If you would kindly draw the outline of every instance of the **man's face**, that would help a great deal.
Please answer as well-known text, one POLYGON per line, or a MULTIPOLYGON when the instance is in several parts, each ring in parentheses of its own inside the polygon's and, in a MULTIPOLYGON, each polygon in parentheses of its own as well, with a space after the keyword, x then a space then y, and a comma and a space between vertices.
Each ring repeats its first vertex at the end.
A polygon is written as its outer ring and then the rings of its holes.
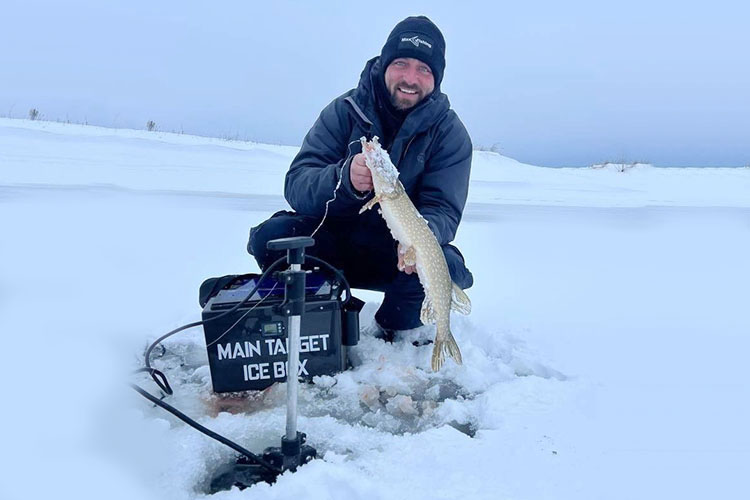
POLYGON ((397 58, 390 63, 385 72, 385 84, 390 94, 392 104, 397 110, 408 110, 420 102, 434 90, 434 77, 430 68, 426 63, 414 58, 397 58))

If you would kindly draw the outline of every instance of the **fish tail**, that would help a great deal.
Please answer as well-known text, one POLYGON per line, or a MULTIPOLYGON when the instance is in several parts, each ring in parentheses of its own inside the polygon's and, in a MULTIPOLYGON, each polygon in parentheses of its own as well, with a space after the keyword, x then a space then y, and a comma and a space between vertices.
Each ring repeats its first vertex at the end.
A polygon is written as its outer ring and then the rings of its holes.
POLYGON ((462 364, 462 358, 460 350, 451 332, 449 330, 445 338, 441 340, 436 338, 433 349, 431 364, 432 370, 436 372, 439 371, 444 363, 446 353, 452 357, 457 364, 462 364))

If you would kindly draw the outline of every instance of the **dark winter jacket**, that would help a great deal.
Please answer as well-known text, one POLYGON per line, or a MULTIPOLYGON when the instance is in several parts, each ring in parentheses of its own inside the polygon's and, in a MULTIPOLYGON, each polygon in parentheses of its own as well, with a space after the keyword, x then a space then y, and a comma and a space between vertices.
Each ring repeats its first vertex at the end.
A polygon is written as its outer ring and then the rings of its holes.
MULTIPOLYGON (((441 246, 453 241, 467 199, 472 153, 472 145, 466 129, 450 106, 447 96, 437 89, 408 114, 389 149, 390 158, 399 171, 399 177, 413 203, 426 220, 441 246)), ((336 199, 328 205, 328 216, 339 217, 357 216, 359 210, 372 193, 362 196, 352 187, 349 170, 352 157, 361 151, 360 137, 383 136, 372 82, 379 74, 379 57, 367 62, 358 87, 342 95, 326 106, 307 135, 286 176, 285 197, 293 209, 302 214, 323 216, 326 205, 336 191, 336 199)), ((384 225, 382 217, 373 209, 359 216, 358 223, 384 225)))

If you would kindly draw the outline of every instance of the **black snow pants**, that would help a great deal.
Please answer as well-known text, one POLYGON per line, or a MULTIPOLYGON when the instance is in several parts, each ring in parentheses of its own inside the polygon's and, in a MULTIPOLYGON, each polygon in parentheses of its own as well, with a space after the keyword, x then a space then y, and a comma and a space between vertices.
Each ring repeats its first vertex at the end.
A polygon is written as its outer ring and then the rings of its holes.
MULTIPOLYGON (((419 317, 425 295, 416 273, 409 275, 397 269, 397 244, 393 239, 384 222, 373 225, 362 225, 361 219, 329 216, 314 237, 315 245, 306 250, 307 254, 320 258, 342 271, 351 287, 385 292, 384 301, 374 317, 380 326, 387 329, 400 330, 415 328, 422 324, 419 317)), ((266 250, 266 243, 272 239, 295 236, 310 236, 321 221, 320 217, 302 215, 282 210, 251 230, 247 250, 256 260, 260 268, 264 270, 285 253, 266 250)), ((473 283, 473 278, 457 248, 446 244, 443 249, 452 279, 461 288, 469 288, 473 283)))

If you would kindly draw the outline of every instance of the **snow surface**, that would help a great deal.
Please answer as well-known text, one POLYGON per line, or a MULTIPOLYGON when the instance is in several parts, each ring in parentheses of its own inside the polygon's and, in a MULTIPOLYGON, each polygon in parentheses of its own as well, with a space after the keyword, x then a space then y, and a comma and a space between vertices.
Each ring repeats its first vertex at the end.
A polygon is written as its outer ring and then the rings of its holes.
MULTIPOLYGON (((746 498, 749 492, 745 472, 750 461, 750 393, 747 382, 750 320, 746 311, 750 273, 750 169, 619 167, 564 169, 535 168, 489 152, 475 152, 469 200, 456 242, 475 276, 470 317, 454 316, 451 324, 465 360, 462 367, 449 361, 439 374, 429 371, 430 346, 414 347, 409 340, 432 336, 430 327, 407 332, 406 341, 389 345, 366 335, 356 349, 356 369, 302 386, 300 427, 323 457, 274 484, 216 494, 215 498, 521 498, 746 498)), ((202 498, 211 473, 234 455, 229 449, 201 435, 139 397, 124 384, 147 343, 168 330, 198 318, 197 287, 205 277, 258 270, 245 248, 248 229, 286 205, 281 194, 284 174, 297 148, 170 134, 0 118, 0 330, 3 336, 0 498, 202 498)), ((165 355, 157 361, 177 388, 171 401, 205 425, 256 451, 277 443, 284 424, 283 385, 248 399, 231 400, 212 395, 201 331, 195 329, 167 342, 165 355)), ((381 294, 360 291, 368 303, 362 316, 363 326, 371 321, 381 294)), ((146 378, 134 377, 152 390, 146 378)))

